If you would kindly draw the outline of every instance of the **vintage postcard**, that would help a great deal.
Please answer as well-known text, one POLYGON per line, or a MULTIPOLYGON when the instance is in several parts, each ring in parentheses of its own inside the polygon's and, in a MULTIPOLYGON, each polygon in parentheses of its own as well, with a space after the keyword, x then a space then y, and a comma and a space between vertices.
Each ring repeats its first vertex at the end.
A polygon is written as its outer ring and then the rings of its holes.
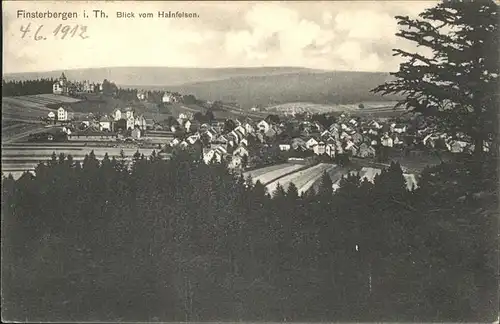
POLYGON ((498 179, 499 64, 498 1, 206 1, 3 1, 2 148, 2 269, 1 274, 2 318, 3 322, 473 322, 498 323, 498 179))

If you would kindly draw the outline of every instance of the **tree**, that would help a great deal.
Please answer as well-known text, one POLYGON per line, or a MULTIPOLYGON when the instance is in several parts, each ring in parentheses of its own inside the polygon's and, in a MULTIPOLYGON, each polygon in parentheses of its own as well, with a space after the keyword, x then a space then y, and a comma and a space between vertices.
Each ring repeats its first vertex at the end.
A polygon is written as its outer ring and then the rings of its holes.
POLYGON ((277 124, 280 123, 280 119, 278 115, 274 114, 271 114, 267 116, 265 120, 269 123, 273 124, 277 124))
POLYGON ((223 103, 220 101, 214 101, 211 106, 211 110, 215 111, 220 110, 224 109, 223 108, 223 103))
POLYGON ((405 59, 396 73, 392 73, 395 79, 377 87, 372 92, 385 94, 402 94, 406 97, 398 102, 397 107, 404 107, 414 112, 422 113, 427 119, 451 134, 462 132, 468 135, 474 144, 474 154, 482 155, 484 142, 496 140, 498 118, 495 94, 498 87, 498 49, 498 5, 491 1, 462 2, 458 1, 445 1, 421 13, 417 19, 412 19, 407 16, 395 16, 402 28, 396 35, 430 50, 432 54, 427 56, 421 53, 412 53, 399 49, 395 49, 395 55, 405 59))
POLYGON ((224 127, 223 129, 224 133, 228 133, 235 129, 236 127, 236 123, 231 119, 226 119, 224 122, 224 127))
POLYGON ((333 183, 328 173, 325 171, 322 176, 320 181, 319 194, 324 197, 331 197, 333 192, 333 183))
POLYGON ((246 154, 242 156, 242 159, 241 164, 243 169, 246 169, 248 165, 248 154, 247 156, 246 154))
POLYGON ((215 116, 212 110, 210 109, 208 110, 207 110, 204 117, 205 117, 205 121, 210 123, 211 122, 215 119, 215 116))
POLYGON ((204 123, 206 119, 204 115, 200 112, 196 112, 193 116, 193 119, 200 122, 200 123, 204 123))

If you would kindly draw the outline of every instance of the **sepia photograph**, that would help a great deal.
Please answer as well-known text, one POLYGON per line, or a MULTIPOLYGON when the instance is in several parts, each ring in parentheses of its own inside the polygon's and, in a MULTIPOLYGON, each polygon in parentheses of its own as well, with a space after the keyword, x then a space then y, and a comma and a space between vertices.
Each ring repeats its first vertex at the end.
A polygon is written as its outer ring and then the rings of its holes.
POLYGON ((399 1, 3 1, 2 121, 1 132, 1 310, 2 322, 184 323, 189 322, 234 323, 338 323, 441 322, 499 323, 499 119, 499 2, 494 0, 399 1))

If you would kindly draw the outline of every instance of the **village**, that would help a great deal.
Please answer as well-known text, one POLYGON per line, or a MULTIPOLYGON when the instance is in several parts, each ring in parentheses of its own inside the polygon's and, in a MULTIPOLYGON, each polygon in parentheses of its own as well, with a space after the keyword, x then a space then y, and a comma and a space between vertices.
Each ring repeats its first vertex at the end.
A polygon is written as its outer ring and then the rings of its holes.
MULTIPOLYGON (((256 156, 264 151, 269 152, 276 150, 288 158, 318 156, 325 157, 331 161, 352 157, 386 162, 391 151, 397 151, 409 155, 414 151, 443 151, 451 153, 459 153, 473 151, 473 146, 465 140, 464 136, 440 133, 428 126, 422 118, 411 121, 398 118, 384 118, 354 117, 347 112, 318 115, 306 113, 283 116, 271 114, 260 120, 248 117, 229 119, 219 119, 210 109, 204 113, 183 112, 164 120, 156 120, 150 115, 137 113, 132 107, 115 108, 112 114, 97 116, 92 113, 76 117, 70 106, 61 105, 56 111, 49 112, 45 120, 49 124, 56 124, 62 137, 51 134, 38 134, 32 141, 45 141, 64 140, 70 142, 115 144, 120 142, 141 147, 156 147, 162 152, 170 152, 176 148, 185 149, 199 145, 203 152, 203 158, 206 163, 225 161, 229 168, 242 170, 263 165, 261 161, 257 161, 256 156)), ((68 94, 69 89, 92 92, 103 85, 88 82, 70 83, 63 73, 53 87, 54 94, 68 94)), ((178 97, 166 91, 161 102, 170 103, 179 101, 178 97)), ((137 92, 138 100, 145 100, 145 92, 137 92)))

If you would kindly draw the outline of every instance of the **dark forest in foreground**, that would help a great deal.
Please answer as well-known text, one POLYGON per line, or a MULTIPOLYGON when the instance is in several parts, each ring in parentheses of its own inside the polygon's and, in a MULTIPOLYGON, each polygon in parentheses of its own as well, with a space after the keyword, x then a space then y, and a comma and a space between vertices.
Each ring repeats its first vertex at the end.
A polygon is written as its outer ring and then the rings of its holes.
POLYGON ((81 165, 63 156, 37 167, 35 178, 27 174, 18 180, 3 179, 2 226, 2 317, 9 320, 50 321, 60 320, 197 321, 223 320, 310 321, 380 320, 415 321, 493 321, 497 314, 497 180, 495 162, 484 159, 480 162, 464 161, 449 165, 445 164, 426 170, 417 190, 407 192, 399 165, 394 164, 378 177, 373 185, 354 176, 344 179, 339 190, 332 194, 330 179, 325 175, 320 192, 299 197, 293 185, 287 193, 280 188, 272 200, 263 185, 232 176, 222 164, 205 165, 195 153, 177 152, 170 161, 136 156, 131 169, 127 170, 126 161, 105 159, 101 163, 90 154, 81 165))

